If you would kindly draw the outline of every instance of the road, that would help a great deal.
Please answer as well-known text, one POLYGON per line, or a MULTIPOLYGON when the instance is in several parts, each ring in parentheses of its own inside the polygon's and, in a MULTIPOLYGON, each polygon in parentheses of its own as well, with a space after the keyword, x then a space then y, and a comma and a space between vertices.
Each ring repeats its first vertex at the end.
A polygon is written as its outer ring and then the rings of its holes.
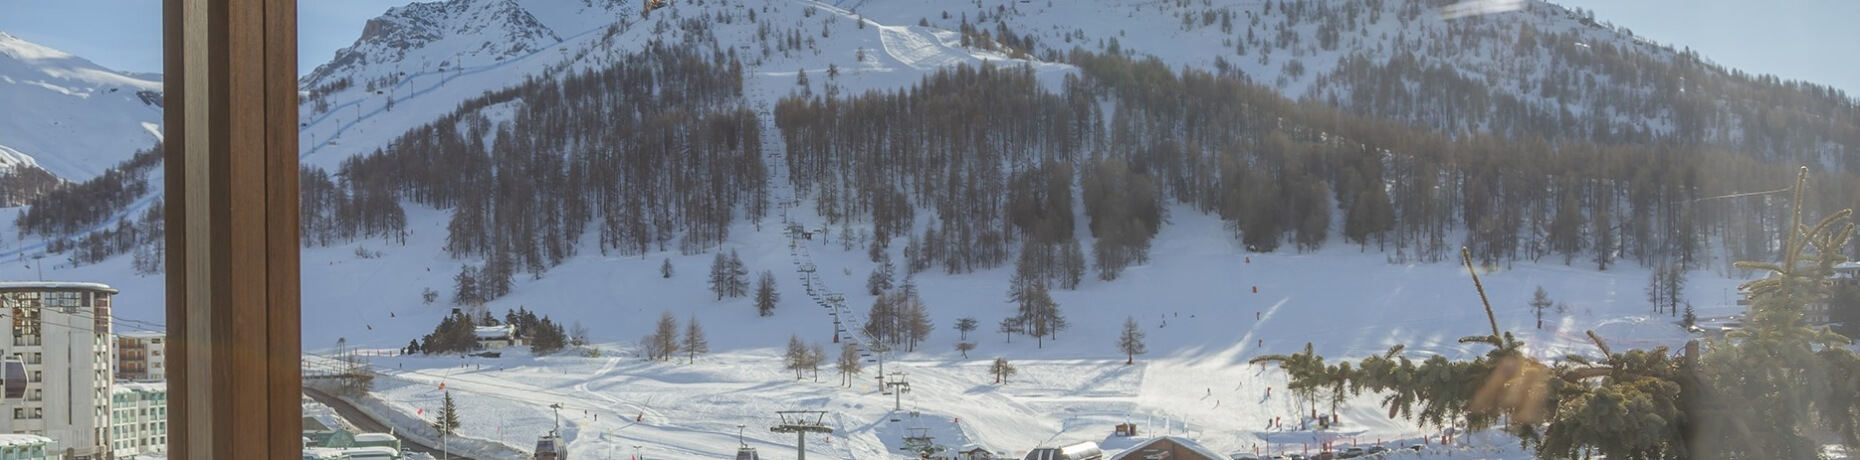
MULTIPOLYGON (((340 416, 365 432, 390 433, 390 429, 384 424, 359 410, 347 402, 321 391, 306 386, 303 390, 305 394, 318 402, 333 408, 340 416)), ((441 459, 456 459, 473 460, 468 457, 457 454, 452 454, 448 457, 442 456, 441 449, 421 444, 413 440, 397 434, 404 448, 408 451, 426 453, 441 459)))

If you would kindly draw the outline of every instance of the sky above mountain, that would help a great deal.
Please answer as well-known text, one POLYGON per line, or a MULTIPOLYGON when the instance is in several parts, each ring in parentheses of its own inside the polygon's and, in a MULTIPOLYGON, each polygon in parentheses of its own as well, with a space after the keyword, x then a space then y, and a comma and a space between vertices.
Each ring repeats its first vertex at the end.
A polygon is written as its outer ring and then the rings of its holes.
MULTIPOLYGON (((1860 61, 1845 58, 1848 46, 1860 42, 1860 28, 1850 27, 1851 18, 1860 17, 1860 2, 1840 0, 1783 0, 1754 4, 1741 0, 1554 0, 1562 5, 1595 11, 1598 19, 1631 29, 1637 36, 1696 50, 1709 59, 1734 68, 1829 85, 1860 95, 1860 61)), ((160 72, 160 2, 155 0, 0 0, 0 30, 20 38, 81 56, 108 68, 136 72, 160 72)), ((300 2, 300 73, 304 73, 329 60, 337 49, 351 45, 367 20, 411 0, 318 0, 300 2)))
MULTIPOLYGON (((20 38, 86 58, 103 66, 122 71, 159 73, 161 69, 160 30, 161 1, 156 0, 0 0, 0 30, 20 38)), ((353 44, 367 20, 381 15, 389 8, 406 4, 413 0, 311 0, 299 2, 299 73, 306 73, 332 58, 336 50, 353 44)))

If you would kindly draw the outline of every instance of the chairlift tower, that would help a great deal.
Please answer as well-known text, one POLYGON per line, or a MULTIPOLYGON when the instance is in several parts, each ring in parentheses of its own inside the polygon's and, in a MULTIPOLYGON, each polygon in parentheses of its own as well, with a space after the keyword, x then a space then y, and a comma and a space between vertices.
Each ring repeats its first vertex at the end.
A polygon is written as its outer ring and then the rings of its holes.
POLYGON ((771 432, 782 433, 795 433, 797 437, 797 460, 806 460, 805 435, 809 433, 822 433, 829 434, 833 432, 832 428, 825 426, 823 422, 826 411, 810 410, 794 410, 790 411, 775 411, 781 419, 781 424, 770 428, 771 432), (813 418, 812 422, 806 421, 809 416, 813 418))
POLYGON ((910 391, 910 385, 905 378, 906 374, 900 371, 890 374, 894 377, 884 385, 891 387, 891 392, 894 396, 894 411, 901 411, 901 394, 910 391))

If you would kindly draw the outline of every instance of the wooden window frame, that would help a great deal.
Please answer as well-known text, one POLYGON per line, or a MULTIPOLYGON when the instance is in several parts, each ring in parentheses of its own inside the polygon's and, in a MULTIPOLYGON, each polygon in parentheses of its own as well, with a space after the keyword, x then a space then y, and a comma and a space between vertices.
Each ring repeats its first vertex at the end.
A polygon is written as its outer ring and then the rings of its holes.
POLYGON ((164 136, 167 355, 170 401, 168 451, 172 458, 205 459, 296 458, 301 455, 301 342, 298 238, 296 0, 163 0, 164 136))

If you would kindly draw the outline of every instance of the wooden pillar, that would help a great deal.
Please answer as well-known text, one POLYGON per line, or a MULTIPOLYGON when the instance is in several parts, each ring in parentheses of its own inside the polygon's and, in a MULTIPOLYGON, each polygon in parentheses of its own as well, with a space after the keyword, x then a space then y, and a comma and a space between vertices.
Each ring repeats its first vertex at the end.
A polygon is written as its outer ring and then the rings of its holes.
POLYGON ((169 454, 171 458, 206 459, 298 458, 301 454, 301 410, 297 167, 296 0, 163 0, 164 50, 166 276, 169 383, 169 454))

